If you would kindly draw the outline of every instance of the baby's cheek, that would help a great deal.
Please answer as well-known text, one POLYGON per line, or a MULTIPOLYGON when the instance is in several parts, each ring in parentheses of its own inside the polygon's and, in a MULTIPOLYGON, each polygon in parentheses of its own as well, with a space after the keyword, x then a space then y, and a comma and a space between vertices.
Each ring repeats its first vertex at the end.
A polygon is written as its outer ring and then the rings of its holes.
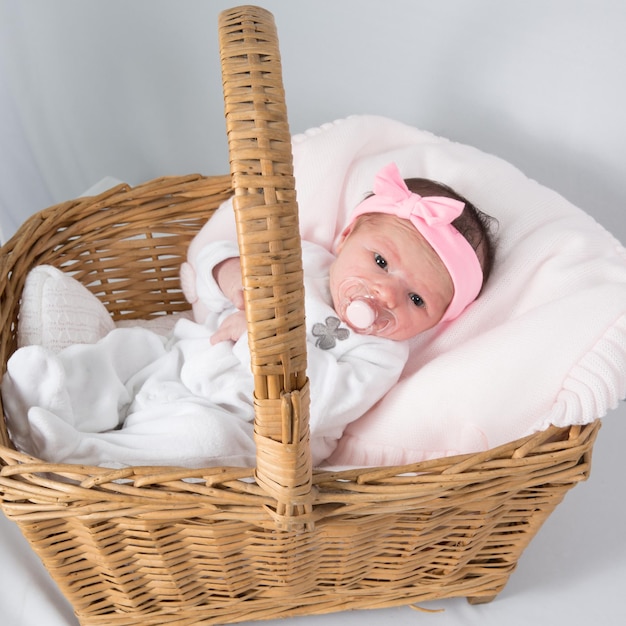
POLYGON ((396 315, 396 325, 391 335, 387 335, 388 337, 399 341, 409 339, 427 330, 433 326, 430 322, 430 320, 422 319, 416 319, 412 316, 400 315, 396 315))

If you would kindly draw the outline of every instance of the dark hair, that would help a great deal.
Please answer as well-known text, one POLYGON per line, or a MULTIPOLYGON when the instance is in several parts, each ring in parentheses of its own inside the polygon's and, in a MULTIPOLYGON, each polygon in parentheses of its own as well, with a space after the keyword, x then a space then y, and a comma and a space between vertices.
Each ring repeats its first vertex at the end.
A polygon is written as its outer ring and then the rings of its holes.
POLYGON ((445 196, 463 202, 465 207, 460 216, 451 223, 468 241, 475 250, 483 271, 483 286, 487 281, 493 268, 495 253, 494 229, 497 224, 497 220, 481 211, 474 205, 447 185, 426 178, 410 178, 404 180, 411 191, 421 196, 445 196))

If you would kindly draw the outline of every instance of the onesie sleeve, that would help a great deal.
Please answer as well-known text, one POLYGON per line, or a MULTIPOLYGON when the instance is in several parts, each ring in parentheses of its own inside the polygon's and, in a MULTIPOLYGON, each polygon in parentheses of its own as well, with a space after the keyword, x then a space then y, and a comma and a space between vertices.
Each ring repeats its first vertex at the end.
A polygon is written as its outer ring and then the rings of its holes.
MULTIPOLYGON (((355 336, 347 349, 322 349, 319 334, 308 346, 308 371, 311 388, 311 410, 310 414, 311 448, 314 466, 318 465, 331 454, 348 424, 360 417, 377 402, 398 381, 408 357, 408 343, 373 337, 355 336)), ((336 318, 329 318, 325 323, 333 325, 336 318)))
POLYGON ((181 283, 184 294, 188 302, 193 305, 196 321, 202 323, 207 313, 220 313, 232 304, 223 293, 214 278, 213 270, 218 264, 226 259, 239 256, 239 251, 236 243, 228 240, 219 240, 207 243, 195 251, 194 258, 184 263, 181 267, 181 283))

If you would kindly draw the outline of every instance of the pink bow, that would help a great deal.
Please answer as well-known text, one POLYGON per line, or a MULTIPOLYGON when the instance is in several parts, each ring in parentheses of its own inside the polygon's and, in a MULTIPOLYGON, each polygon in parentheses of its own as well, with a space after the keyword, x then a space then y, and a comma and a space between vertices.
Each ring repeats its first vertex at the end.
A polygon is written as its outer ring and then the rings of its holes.
POLYGON ((390 163, 377 173, 374 183, 374 194, 387 198, 396 208, 395 214, 402 219, 411 220, 411 218, 419 218, 430 226, 445 225, 449 224, 461 214, 464 207, 464 203, 454 199, 442 196, 422 196, 410 191, 403 179, 395 163, 390 163))

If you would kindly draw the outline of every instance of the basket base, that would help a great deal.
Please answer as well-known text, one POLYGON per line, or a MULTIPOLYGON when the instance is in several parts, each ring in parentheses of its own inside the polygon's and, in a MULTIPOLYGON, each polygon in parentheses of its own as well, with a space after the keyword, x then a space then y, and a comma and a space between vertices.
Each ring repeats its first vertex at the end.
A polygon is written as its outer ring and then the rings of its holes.
POLYGON ((497 594, 487 596, 478 596, 468 597, 467 600, 470 605, 475 605, 486 604, 492 602, 497 596, 497 594))
MULTIPOLYGON (((330 588, 327 592, 304 596, 300 598, 267 600, 259 598, 243 600, 235 606, 197 607, 180 611, 162 611, 139 614, 110 613, 97 616, 76 614, 82 626, 214 626, 244 622, 253 622, 288 618, 331 614, 357 610, 373 610, 407 606, 423 612, 439 612, 440 609, 430 610, 421 608, 421 603, 445 600, 459 595, 433 592, 427 593, 417 593, 413 596, 393 598, 391 593, 388 597, 347 596, 343 593, 334 594, 330 588)), ((472 605, 484 604, 493 601, 499 593, 493 593, 492 595, 468 596, 467 601, 472 605)), ((499 590, 506 584, 506 579, 499 590)))

